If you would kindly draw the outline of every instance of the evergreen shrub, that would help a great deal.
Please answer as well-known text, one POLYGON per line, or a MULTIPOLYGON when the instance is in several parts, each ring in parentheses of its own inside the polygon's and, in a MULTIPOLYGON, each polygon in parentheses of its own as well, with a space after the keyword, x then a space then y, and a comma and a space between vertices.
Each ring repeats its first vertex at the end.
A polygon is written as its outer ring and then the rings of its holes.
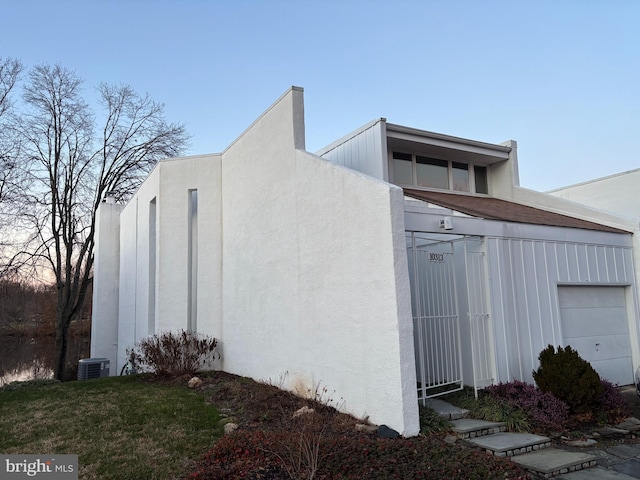
POLYGON ((596 406, 603 392, 602 382, 598 374, 588 362, 580 357, 578 353, 569 346, 565 348, 558 346, 557 350, 550 345, 539 354, 540 367, 533 374, 533 378, 540 389, 544 392, 548 392, 564 402, 569 406, 571 413, 590 413, 596 406))

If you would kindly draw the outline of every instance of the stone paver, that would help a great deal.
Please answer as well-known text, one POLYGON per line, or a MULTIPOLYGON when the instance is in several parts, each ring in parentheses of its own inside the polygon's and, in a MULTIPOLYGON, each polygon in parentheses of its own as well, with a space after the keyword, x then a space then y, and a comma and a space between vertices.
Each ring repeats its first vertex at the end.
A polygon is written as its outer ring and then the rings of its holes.
POLYGON ((514 433, 504 432, 491 435, 483 436, 467 440, 470 444, 484 449, 492 453, 497 456, 512 456, 534 451, 551 446, 550 438, 528 433, 514 433))
POLYGON ((526 469, 537 473, 542 477, 547 478, 564 473, 571 472, 592 467, 596 465, 596 459, 591 455, 580 452, 569 452, 553 448, 545 448, 545 449, 530 453, 513 457, 511 460, 519 464, 526 469))
POLYGON ((623 459, 630 459, 636 457, 640 457, 640 444, 621 444, 606 449, 607 452, 623 459))
POLYGON ((436 412, 441 416, 449 420, 454 420, 464 418, 470 411, 456 407, 452 405, 447 402, 437 399, 426 399, 426 406, 430 408, 436 412))
POLYGON ((571 473, 566 474, 555 477, 558 480, 632 480, 638 477, 634 477, 611 470, 607 470, 600 468, 592 468, 588 469, 585 469, 571 473))
POLYGON ((594 444, 594 440, 557 445, 551 448, 552 442, 549 438, 527 433, 511 433, 503 431, 504 426, 497 423, 464 418, 469 412, 437 399, 432 399, 426 404, 442 416, 451 420, 453 431, 469 445, 483 449, 497 456, 508 457, 533 474, 535 478, 555 478, 559 480, 623 480, 640 479, 640 443, 633 441, 635 432, 640 431, 640 420, 631 417, 615 427, 606 427, 598 430, 598 434, 603 438, 594 444), (611 441, 624 442, 612 445, 611 441))
POLYGON ((489 435, 506 431, 506 426, 504 422, 492 422, 476 419, 465 418, 451 421, 452 427, 452 431, 456 433, 459 437, 464 439, 473 438, 485 435, 489 435))
POLYGON ((633 478, 640 479, 640 460, 636 459, 632 459, 621 463, 617 464, 612 467, 614 471, 627 475, 633 478))

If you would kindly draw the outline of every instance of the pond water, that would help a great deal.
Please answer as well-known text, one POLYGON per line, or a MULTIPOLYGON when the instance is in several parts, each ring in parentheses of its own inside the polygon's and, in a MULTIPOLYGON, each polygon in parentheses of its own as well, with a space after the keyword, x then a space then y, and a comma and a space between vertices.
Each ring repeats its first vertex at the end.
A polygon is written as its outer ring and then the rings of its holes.
MULTIPOLYGON (((34 379, 41 379, 52 378, 55 353, 55 341, 53 337, 36 337, 32 338, 24 337, 1 336, 0 341, 0 386, 15 381, 24 381, 34 379)), ((69 338, 68 362, 72 365, 76 365, 79 359, 89 357, 90 341, 88 337, 78 336, 69 338)))

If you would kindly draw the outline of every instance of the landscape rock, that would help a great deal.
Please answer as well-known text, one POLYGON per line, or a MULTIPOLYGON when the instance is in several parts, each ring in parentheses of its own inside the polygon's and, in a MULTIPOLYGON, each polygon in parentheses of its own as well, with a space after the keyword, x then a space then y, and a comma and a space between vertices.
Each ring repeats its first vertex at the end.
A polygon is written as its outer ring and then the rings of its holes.
POLYGON ((640 430, 640 420, 634 417, 630 417, 626 419, 621 423, 617 425, 616 424, 616 428, 629 431, 632 432, 636 432, 640 430))
POLYGON ((200 387, 203 383, 201 379, 196 376, 191 378, 188 383, 188 387, 192 389, 200 387))
POLYGON ((566 442, 566 445, 576 447, 589 447, 594 445, 597 444, 597 441, 593 439, 586 439, 582 440, 575 440, 566 442))
POLYGON ((224 425, 232 423, 236 423, 236 419, 232 417, 224 417, 220 419, 219 423, 220 425, 224 425))
POLYGON ((605 437, 618 437, 622 436, 629 435, 629 430, 610 427, 604 427, 604 428, 597 430, 597 432, 600 436, 605 437))
POLYGON ((238 424, 234 423, 228 423, 224 425, 224 431, 225 435, 230 435, 234 433, 238 428, 238 424))
POLYGON ((376 434, 378 430, 378 426, 374 425, 358 424, 357 423, 355 427, 356 431, 365 433, 370 434, 376 434))
POLYGON ((385 425, 380 425, 377 430, 377 436, 380 438, 396 438, 400 436, 400 434, 396 431, 385 425))
POLYGON ((457 436, 452 435, 448 435, 444 438, 444 442, 449 444, 453 444, 457 442, 458 438, 457 436))
POLYGON ((306 406, 304 406, 298 410, 293 414, 293 418, 296 418, 302 415, 306 414, 310 414, 315 412, 315 410, 310 408, 306 406))

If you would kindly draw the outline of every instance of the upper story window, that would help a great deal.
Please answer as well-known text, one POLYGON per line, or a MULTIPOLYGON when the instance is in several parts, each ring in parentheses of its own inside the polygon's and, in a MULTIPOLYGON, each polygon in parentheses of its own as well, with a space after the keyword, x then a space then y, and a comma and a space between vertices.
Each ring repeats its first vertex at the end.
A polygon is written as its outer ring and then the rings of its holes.
POLYGON ((439 159, 407 153, 393 151, 392 156, 392 173, 394 183, 398 184, 458 191, 488 194, 487 167, 478 165, 439 159))

